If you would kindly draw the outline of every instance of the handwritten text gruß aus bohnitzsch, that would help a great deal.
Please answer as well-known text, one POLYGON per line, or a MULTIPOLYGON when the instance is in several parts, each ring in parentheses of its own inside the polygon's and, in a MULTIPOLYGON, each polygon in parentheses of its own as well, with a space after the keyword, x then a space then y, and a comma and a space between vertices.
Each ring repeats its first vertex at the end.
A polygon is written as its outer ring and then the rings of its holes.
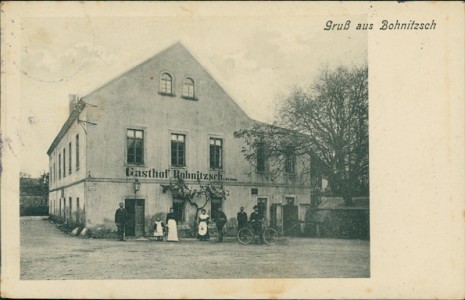
POLYGON ((328 20, 324 26, 324 30, 329 31, 334 31, 349 30, 353 28, 356 30, 369 30, 378 29, 383 31, 388 30, 390 31, 395 30, 435 30, 437 25, 434 19, 430 22, 418 22, 414 20, 410 20, 407 22, 402 22, 398 20, 392 21, 387 20, 383 20, 377 27, 372 23, 362 23, 358 22, 356 23, 348 20, 341 22, 336 22, 332 20, 328 20))

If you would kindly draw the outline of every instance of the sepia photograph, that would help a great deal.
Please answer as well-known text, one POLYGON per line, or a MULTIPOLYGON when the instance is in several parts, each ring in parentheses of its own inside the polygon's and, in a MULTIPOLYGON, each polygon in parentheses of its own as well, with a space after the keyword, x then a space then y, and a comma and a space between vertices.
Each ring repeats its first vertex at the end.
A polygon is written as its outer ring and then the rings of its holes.
POLYGON ((1 298, 311 299, 436 298, 461 299, 465 295, 464 212, 464 71, 463 3, 419 3, 191 2, 6 2, 2 4, 1 151, 1 298))
POLYGON ((370 277, 368 138, 368 77, 366 32, 327 35, 323 28, 325 18, 310 20, 282 18, 272 20, 249 17, 237 19, 197 18, 56 18, 26 18, 21 24, 21 105, 22 141, 30 154, 22 160, 20 182, 21 280, 63 279, 306 278, 370 277))

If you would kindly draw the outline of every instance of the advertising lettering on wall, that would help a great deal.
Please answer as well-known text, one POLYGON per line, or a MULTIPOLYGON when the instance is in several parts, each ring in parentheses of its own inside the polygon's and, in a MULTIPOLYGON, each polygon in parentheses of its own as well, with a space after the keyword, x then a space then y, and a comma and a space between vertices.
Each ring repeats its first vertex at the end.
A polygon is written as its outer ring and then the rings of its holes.
POLYGON ((144 169, 137 168, 133 167, 126 167, 126 177, 152 178, 158 179, 162 179, 177 178, 191 180, 204 180, 227 181, 237 181, 237 178, 225 177, 221 171, 213 171, 207 172, 195 171, 191 172, 187 170, 170 169, 160 170, 154 168, 144 169))

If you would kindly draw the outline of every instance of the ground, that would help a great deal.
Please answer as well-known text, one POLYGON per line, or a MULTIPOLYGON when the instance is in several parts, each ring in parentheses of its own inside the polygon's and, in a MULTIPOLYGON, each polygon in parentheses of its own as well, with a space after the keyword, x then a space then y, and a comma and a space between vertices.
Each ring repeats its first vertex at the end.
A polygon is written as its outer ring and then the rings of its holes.
POLYGON ((193 239, 183 239, 178 242, 161 242, 132 239, 125 242, 105 239, 86 239, 70 236, 61 231, 45 217, 21 217, 21 280, 95 279, 174 279, 255 278, 354 278, 370 276, 369 251, 370 245, 368 241, 352 240, 297 238, 284 238, 278 245, 240 245, 234 237, 227 237, 223 243, 212 240, 203 242, 193 239))

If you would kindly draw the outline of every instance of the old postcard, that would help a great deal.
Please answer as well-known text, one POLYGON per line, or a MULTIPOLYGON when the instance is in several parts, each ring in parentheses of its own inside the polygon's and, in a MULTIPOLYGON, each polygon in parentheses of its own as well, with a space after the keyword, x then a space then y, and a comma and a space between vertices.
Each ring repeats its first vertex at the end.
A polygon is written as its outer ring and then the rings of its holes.
POLYGON ((16 298, 265 298, 355 298, 465 298, 464 111, 464 3, 141 2, 2 3, 1 155, 1 297, 16 298))

